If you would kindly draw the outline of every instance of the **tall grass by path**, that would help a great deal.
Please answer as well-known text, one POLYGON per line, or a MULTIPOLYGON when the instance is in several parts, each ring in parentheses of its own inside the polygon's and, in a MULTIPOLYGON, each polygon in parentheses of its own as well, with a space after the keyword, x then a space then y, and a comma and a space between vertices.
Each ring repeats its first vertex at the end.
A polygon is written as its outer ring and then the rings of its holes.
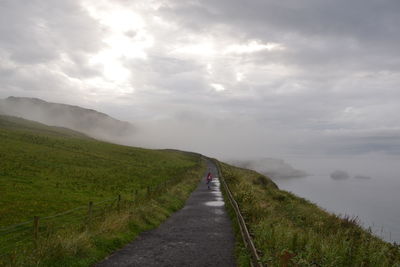
POLYGON ((200 177, 204 174, 205 167, 204 162, 172 183, 155 188, 148 193, 147 190, 138 193, 134 199, 122 200, 117 209, 116 200, 107 209, 94 210, 90 222, 85 221, 86 215, 80 223, 71 224, 66 227, 54 227, 50 224, 47 230, 41 232, 37 245, 31 243, 16 250, 0 260, 0 266, 90 266, 103 259, 117 249, 132 241, 140 232, 154 228, 167 219, 169 215, 183 207, 185 201, 189 195, 196 187, 200 177))
MULTIPOLYGON (((232 222, 233 229, 235 237, 235 256, 237 265, 243 267, 250 267, 252 259, 251 260, 251 255, 243 239, 239 223, 235 211, 232 206, 232 205, 227 204, 226 207, 228 215, 230 218, 232 222)), ((228 201, 228 196, 226 191, 224 187, 221 187, 221 191, 225 200, 226 203, 230 203, 228 201)))
MULTIPOLYGON (((263 263, 273 266, 400 266, 400 249, 398 245, 385 242, 360 226, 355 218, 342 218, 327 212, 306 200, 285 191, 280 190, 270 179, 255 172, 227 165, 221 164, 224 177, 241 209, 253 238, 256 248, 261 251, 263 263)), ((246 258, 246 254, 240 249, 243 245, 238 243, 238 257, 246 258)), ((240 266, 247 266, 245 261, 239 262, 240 266)))

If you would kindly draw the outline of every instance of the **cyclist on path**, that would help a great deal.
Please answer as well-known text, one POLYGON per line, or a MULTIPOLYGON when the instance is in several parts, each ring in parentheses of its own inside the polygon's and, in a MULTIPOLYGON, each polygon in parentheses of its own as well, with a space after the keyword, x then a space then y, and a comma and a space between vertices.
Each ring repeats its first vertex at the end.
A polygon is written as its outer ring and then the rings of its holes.
POLYGON ((211 172, 208 172, 206 179, 207 183, 206 181, 208 188, 209 189, 210 189, 211 179, 212 181, 212 176, 211 172))

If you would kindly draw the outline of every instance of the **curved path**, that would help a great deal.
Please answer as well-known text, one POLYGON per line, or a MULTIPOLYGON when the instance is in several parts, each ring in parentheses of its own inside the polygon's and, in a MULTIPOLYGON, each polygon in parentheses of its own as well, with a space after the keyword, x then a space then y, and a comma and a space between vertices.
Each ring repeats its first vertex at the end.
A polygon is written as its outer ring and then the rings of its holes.
MULTIPOLYGON (((236 266, 234 256, 234 237, 231 222, 226 212, 222 196, 218 179, 213 179, 210 191, 205 183, 205 176, 203 178, 196 190, 192 193, 183 209, 175 213, 165 222, 158 228, 141 234, 134 241, 112 255, 102 262, 96 265, 97 267, 114 266, 225 266, 236 266)), ((215 165, 209 161, 208 166, 215 178, 218 172, 215 165)))

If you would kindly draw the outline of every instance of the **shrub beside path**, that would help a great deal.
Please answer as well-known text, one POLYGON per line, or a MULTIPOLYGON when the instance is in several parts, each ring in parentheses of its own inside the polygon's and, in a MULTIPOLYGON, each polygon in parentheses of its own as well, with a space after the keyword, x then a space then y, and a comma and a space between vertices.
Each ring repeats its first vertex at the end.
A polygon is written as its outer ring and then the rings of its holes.
MULTIPOLYGON (((96 265, 97 267, 120 266, 227 266, 235 266, 234 249, 234 235, 230 219, 226 211, 220 188, 219 179, 213 179, 211 187, 211 190, 207 189, 204 176, 196 190, 192 193, 183 209, 175 213, 165 222, 158 228, 141 234, 131 243, 96 265)), ((213 163, 209 161, 208 166, 215 178, 218 172, 216 167, 213 163)))

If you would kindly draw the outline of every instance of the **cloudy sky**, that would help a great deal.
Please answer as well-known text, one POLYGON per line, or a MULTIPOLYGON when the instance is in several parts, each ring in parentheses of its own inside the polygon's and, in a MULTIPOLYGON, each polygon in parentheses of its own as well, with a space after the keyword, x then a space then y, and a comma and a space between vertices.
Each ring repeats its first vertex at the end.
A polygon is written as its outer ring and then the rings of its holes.
POLYGON ((135 140, 137 145, 179 148, 198 151, 211 155, 229 157, 269 156, 286 158, 294 155, 355 156, 375 155, 396 157, 400 155, 400 5, 399 0, 284 0, 280 1, 264 0, 153 0, 143 1, 121 0, 75 0, 63 1, 41 0, 0 0, 0 99, 11 95, 41 98, 48 101, 78 105, 99 110, 117 118, 134 122, 141 132, 135 140))

